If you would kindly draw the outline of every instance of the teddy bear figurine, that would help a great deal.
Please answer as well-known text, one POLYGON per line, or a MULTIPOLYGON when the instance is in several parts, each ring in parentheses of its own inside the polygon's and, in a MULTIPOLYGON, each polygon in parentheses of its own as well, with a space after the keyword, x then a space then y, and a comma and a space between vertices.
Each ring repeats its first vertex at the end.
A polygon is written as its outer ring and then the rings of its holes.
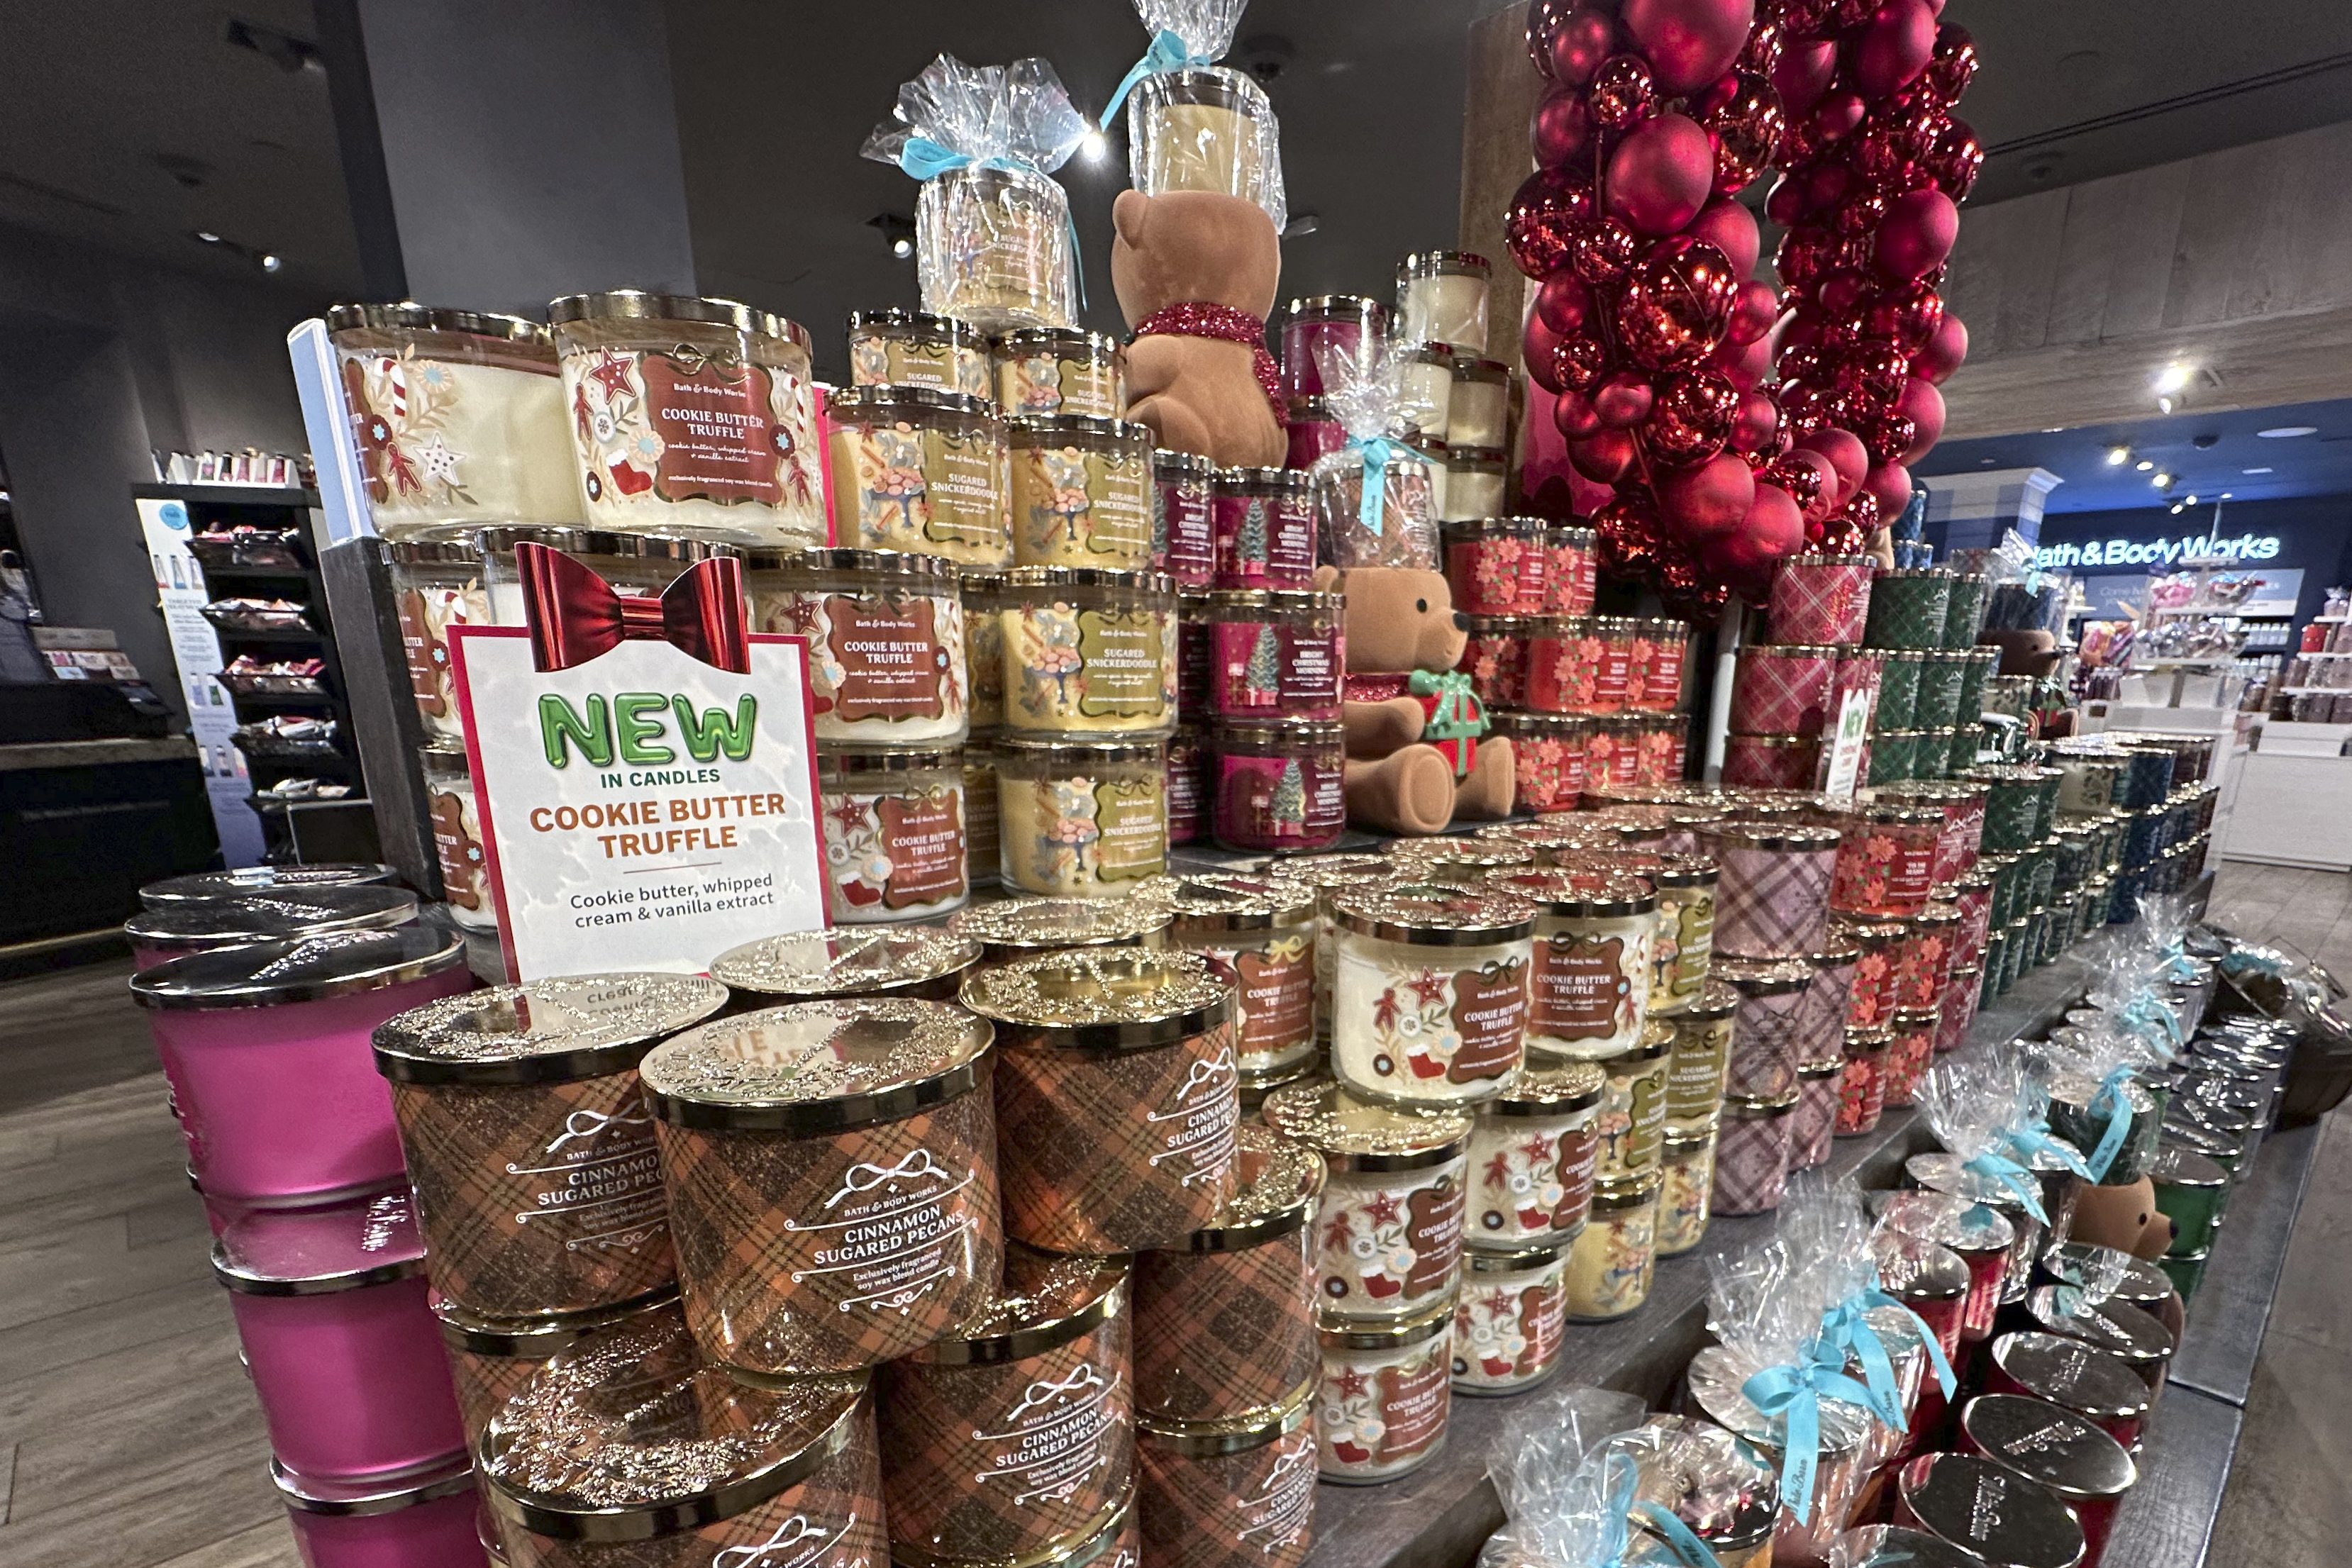
POLYGON ((2173 1240, 2173 1222, 2156 1207, 2153 1182, 2145 1176, 2135 1183, 2115 1186, 2083 1185, 2069 1234, 2072 1240, 2114 1249, 2150 1261, 2165 1255, 2173 1240))
POLYGON ((1516 781, 1515 758, 1508 740, 1486 737, 1489 723, 1466 674, 1455 668, 1468 643, 1465 619, 1454 611, 1447 580, 1436 570, 1388 567, 1353 569, 1343 573, 1328 566, 1318 570, 1318 586, 1344 591, 1347 677, 1342 714, 1347 752, 1343 786, 1349 821, 1358 826, 1405 836, 1443 831, 1457 817, 1500 820, 1511 810, 1516 781))
POLYGON ((1275 467, 1283 464, 1288 444, 1279 418, 1279 381, 1265 342, 1265 319, 1275 304, 1280 274, 1280 239, 1266 212, 1248 199, 1210 192, 1179 191, 1150 196, 1130 189, 1119 194, 1113 205, 1112 279, 1121 310, 1135 336, 1127 350, 1128 418, 1150 426, 1160 446, 1204 455, 1223 467, 1275 467))

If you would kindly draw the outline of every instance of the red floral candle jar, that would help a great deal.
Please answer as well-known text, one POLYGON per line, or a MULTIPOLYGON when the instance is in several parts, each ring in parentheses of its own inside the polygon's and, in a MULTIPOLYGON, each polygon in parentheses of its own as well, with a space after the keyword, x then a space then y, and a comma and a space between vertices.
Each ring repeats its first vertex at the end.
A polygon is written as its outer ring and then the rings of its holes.
POLYGON ((1945 824, 1938 841, 1933 880, 1938 885, 1954 883, 1974 866, 1980 852, 1989 785, 1963 780, 1916 780, 1898 783, 1871 791, 1874 798, 1891 797, 1939 810, 1945 824))
POLYGON ((1892 1026, 1893 1039, 1884 1066, 1884 1105, 1894 1108, 1906 1108, 1916 1103, 1918 1087, 1933 1060, 1938 1020, 1937 1013, 1897 1011, 1892 1026))
POLYGON ((1339 718, 1344 660, 1343 597, 1337 593, 1244 591, 1215 592, 1211 601, 1212 634, 1209 711, 1225 718, 1339 718))
POLYGON ((1640 687, 1629 690, 1629 706, 1640 710, 1669 714, 1681 709, 1690 628, 1683 622, 1669 618, 1649 618, 1639 621, 1634 651, 1634 667, 1642 673, 1640 687))
POLYGON ((994 1023, 1000 1049, 995 1074, 1000 1173, 1007 1234, 1032 1245, 1067 1253, 1123 1251, 1169 1244, 1210 1224, 1233 1196, 1238 1071, 1234 1045, 1234 989, 1198 954, 1146 948, 1102 948, 1046 953, 982 971, 966 979, 962 1006, 994 1023))
POLYGON ((1454 1304, 1450 1297, 1413 1317, 1387 1324, 1328 1324, 1319 1331, 1323 1366, 1315 1411, 1318 1470, 1323 1480, 1361 1485, 1390 1480, 1419 1468, 1443 1448, 1450 1415, 1454 1304))
POLYGON ((1211 831, 1217 842, 1226 849, 1265 852, 1301 852, 1329 848, 1347 828, 1344 794, 1345 735, 1338 722, 1293 720, 1281 722, 1219 724, 1209 733, 1212 786, 1211 831))
POLYGON ((1885 1070, 1894 1041, 1891 1030, 1848 1030, 1844 1047, 1845 1057, 1835 1131, 1837 1136, 1863 1135, 1875 1129, 1885 1105, 1885 1070))
POLYGON ((1480 1245, 1509 1247, 1576 1232, 1586 1221, 1595 1178, 1599 1143, 1598 1119, 1606 1085, 1605 1071, 1590 1061, 1527 1068, 1498 1098, 1479 1107, 1469 1149, 1469 1233, 1480 1245))
POLYGON ((1286 1410, 1205 1432, 1139 1420, 1137 1434, 1137 1511, 1144 1558, 1158 1568, 1300 1568, 1311 1548, 1318 1461, 1312 1421, 1314 1388, 1308 1388, 1286 1410))
POLYGON ((1835 693, 1838 650, 1825 645, 1770 644, 1741 648, 1737 659, 1728 721, 1731 732, 1739 735, 1820 735, 1827 726, 1835 693))
POLYGON ((1287 468, 1236 468, 1219 471, 1212 486, 1216 549, 1215 586, 1225 589, 1310 589, 1317 563, 1315 515, 1307 472, 1287 468))
POLYGON ((1811 790, 1814 786, 1821 760, 1821 742, 1817 735, 1732 735, 1726 737, 1721 781, 1727 787, 1811 790))
POLYGON ((1544 617, 1527 621, 1526 705, 1535 711, 1559 714, 1599 713, 1598 694, 1603 650, 1589 618, 1544 617))
POLYGON ((1622 720, 1597 716, 1584 719, 1586 744, 1586 777, 1588 789, 1598 787, 1630 788, 1638 785, 1641 756, 1633 737, 1622 720))
POLYGON ((1495 737, 1510 740, 1515 762, 1515 812, 1528 813, 1574 809, 1580 801, 1585 780, 1587 721, 1575 716, 1528 712, 1496 711, 1489 714, 1495 737))
POLYGON ((1452 1111, 1408 1111, 1358 1102, 1328 1079, 1292 1085, 1268 1093, 1260 1109, 1269 1131, 1322 1155, 1328 1173, 1313 1228, 1319 1310, 1325 1321, 1412 1321, 1435 1309, 1449 1314, 1461 1266, 1466 1182, 1465 1159, 1474 1127, 1469 1114, 1452 1111))
POLYGON ((1505 517, 1444 523, 1441 531, 1446 573, 1455 611, 1473 616, 1542 615, 1547 602, 1546 574, 1550 557, 1543 543, 1547 527, 1539 518, 1505 517))
POLYGON ((1916 915, 1927 904, 1944 818, 1938 810, 1888 801, 1853 801, 1823 805, 1811 813, 1815 820, 1840 831, 1841 839, 1830 888, 1830 907, 1840 914, 1903 916, 1916 915))
POLYGON ((928 1567, 1009 1560, 1037 1562, 1097 1535, 1126 1505, 1133 1468, 1130 1281, 1126 1260, 1097 1257, 1052 1257, 1017 1247, 1007 1254, 1004 1282, 991 1299, 950 1336, 884 1367, 880 1380, 882 1488, 892 1561, 928 1567))
POLYGON ((1890 1023, 1897 1006, 1897 976, 1908 942, 1908 927, 1901 921, 1840 921, 1832 927, 1832 939, 1859 948, 1847 997, 1844 1021, 1846 1029, 1876 1029, 1890 1023))
POLYGON ((868 998, 805 1003, 735 1016, 657 1046, 641 1065, 677 1249, 687 1322, 709 1360, 763 1375, 805 1375, 857 1369, 913 1352, 951 1330, 989 1297, 1002 1253, 993 1154, 996 1140, 986 1025, 946 1003, 868 998))
POLYGON ((1644 713, 1601 722, 1615 725, 1629 740, 1633 758, 1633 782, 1644 786, 1665 786, 1682 781, 1685 770, 1687 749, 1686 723, 1681 715, 1644 713))
POLYGON ((1326 1181, 1321 1157, 1306 1146, 1279 1139, 1262 1125, 1244 1124, 1237 1136, 1239 1174, 1236 1196, 1214 1222, 1171 1248, 1136 1254, 1135 1396, 1140 1419, 1180 1427, 1266 1419, 1296 1406, 1308 1396, 1317 1373, 1315 1239, 1311 1228, 1326 1181))
POLYGON ((1468 618, 1465 648, 1456 666, 1470 676, 1473 692, 1490 710, 1525 708, 1529 620, 1473 616, 1468 618))
POLYGON ((1640 685, 1635 679, 1634 660, 1642 622, 1634 618, 1602 616, 1590 620, 1590 635, 1600 646, 1590 711, 1615 714, 1633 706, 1633 698, 1640 685))
POLYGON ((1774 572, 1768 613, 1773 642, 1850 646, 1861 644, 1866 624, 1874 562, 1869 556, 1798 555, 1783 559, 1774 572))
POLYGON ((1151 455, 1154 493, 1152 569, 1171 577, 1181 587, 1195 590, 1211 586, 1216 563, 1212 486, 1216 466, 1209 458, 1190 453, 1158 447, 1151 455))
POLYGON ((1598 562, 1596 532, 1591 528, 1553 526, 1546 529, 1542 540, 1547 557, 1544 614, 1554 616, 1582 617, 1591 614, 1597 592, 1598 562))
POLYGON ((1960 921, 1958 911, 1948 904, 1931 903, 1908 922, 1915 935, 1911 964, 1899 976, 1898 1006, 1908 1010, 1931 1011, 1938 1006, 1952 969, 1960 921))
POLYGON ((1575 1237, 1564 1235, 1522 1244, 1507 1250, 1471 1250, 1465 1257, 1466 1270, 1456 1304, 1452 1347, 1453 1381, 1455 1391, 1478 1396, 1517 1394, 1544 1383, 1560 1369, 1568 1300, 1564 1277, 1575 1237))

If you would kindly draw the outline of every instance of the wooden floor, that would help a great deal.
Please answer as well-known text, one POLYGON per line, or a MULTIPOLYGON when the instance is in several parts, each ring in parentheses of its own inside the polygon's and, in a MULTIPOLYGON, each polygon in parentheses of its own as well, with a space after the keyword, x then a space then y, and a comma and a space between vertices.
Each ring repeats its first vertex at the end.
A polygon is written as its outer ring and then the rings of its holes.
MULTIPOLYGON (((208 1233, 191 1191, 142 1015, 127 1001, 124 964, 107 964, 0 988, 0 1568, 298 1568, 299 1561, 267 1476, 268 1448, 225 1301, 207 1268, 208 1233)), ((2352 1118, 2337 1116, 2319 1156, 2246 1414, 2246 1435, 2210 1554, 2216 1568, 2314 1568, 2338 1561, 2352 1530, 2352 1118)), ((2212 917, 2246 936, 2295 946, 2352 978, 2352 876, 2232 864, 2219 878, 2212 917)))

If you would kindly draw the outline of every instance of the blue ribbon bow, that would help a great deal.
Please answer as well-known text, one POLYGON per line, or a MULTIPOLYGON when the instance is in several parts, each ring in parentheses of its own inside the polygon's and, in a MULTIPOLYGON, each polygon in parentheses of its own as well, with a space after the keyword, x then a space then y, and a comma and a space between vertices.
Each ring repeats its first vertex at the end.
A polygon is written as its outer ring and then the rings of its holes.
POLYGON ((1979 1176, 1995 1182, 2012 1195, 2032 1218, 2045 1226, 2049 1225, 2049 1218, 2041 1198, 2038 1185, 2022 1166, 2000 1155, 1988 1151, 1965 1162, 1964 1168, 1979 1176))
POLYGON ((1831 1308, 1822 1317, 1820 1333, 1822 1344, 1836 1347, 1843 1362, 1860 1361, 1870 1410, 1885 1424, 1897 1432, 1907 1432, 1907 1420, 1903 1411, 1892 1360, 1880 1336, 1867 1322, 1859 1295, 1831 1308))
POLYGON ((2170 1061, 2185 1040, 2179 1019, 2170 1008, 2156 997, 2152 991, 2141 990, 2118 1012, 2119 1020, 2127 1028, 2146 1040, 2159 1057, 2170 1061))
MULTIPOLYGON (((903 172, 921 183, 958 170, 973 167, 1003 171, 1023 171, 1044 174, 1032 162, 1008 154, 994 154, 983 158, 958 152, 928 137, 911 134, 902 146, 897 162, 903 172)), ((1082 310, 1087 305, 1083 256, 1074 213, 1066 209, 1066 223, 1073 271, 1082 310)))
POLYGON ((2031 1169, 2031 1160, 2045 1154, 2054 1158, 2069 1172, 2085 1179, 2090 1179, 2090 1170, 2081 1153, 2069 1143, 2053 1135, 2042 1126, 2028 1125, 2011 1128, 2003 1133, 2003 1137, 2011 1155, 2023 1155, 2016 1162, 2031 1169))
POLYGON ((1141 59, 1123 77, 1101 112, 1100 122, 1107 129, 1131 91, 1148 76, 1213 65, 1215 57, 1192 52, 1184 38, 1171 29, 1162 28, 1158 31, 1141 59))
POLYGON ((2123 1093, 2123 1086, 2135 1073, 2129 1065, 2119 1065, 2108 1071, 2086 1108, 2094 1114, 2104 1105, 2107 1106, 2108 1120, 2098 1145, 2087 1158, 2088 1178, 2095 1186, 2104 1181, 2128 1136, 2134 1118, 2127 1097, 2123 1093))
POLYGON ((1364 440, 1349 437, 1345 446, 1360 451, 1362 467, 1362 480, 1359 508, 1359 522, 1374 537, 1383 534, 1385 470, 1390 460, 1411 455, 1411 448, 1381 435, 1364 440))
POLYGON ((1637 1518, 1654 1531, 1685 1568, 1719 1568, 1718 1559, 1677 1515, 1657 1504, 1635 1500, 1639 1469, 1630 1455, 1612 1448, 1604 1460, 1609 1490, 1601 1568, 1621 1568, 1633 1543, 1632 1523, 1637 1518))
POLYGON ((1816 1340, 1804 1362, 1765 1368, 1745 1380, 1742 1395, 1766 1417, 1784 1420, 1780 1480, 1783 1503, 1801 1523, 1809 1521, 1820 1448, 1820 1400, 1825 1396, 1864 1409, 1872 1404, 1870 1392, 1845 1374, 1844 1350, 1816 1340))
POLYGON ((2286 971, 2286 962, 2283 956, 2274 953, 2250 948, 2234 948, 2223 955, 2221 962, 2224 974, 2235 977, 2250 973, 2259 973, 2274 977, 2283 977, 2286 971))
MULTIPOLYGON (((1934 1333, 1918 1314, 1879 1287, 1873 1286, 1859 1293, 1857 1300, 1864 1312, 1880 1307, 1894 1307, 1909 1317, 1927 1351, 1931 1367, 1937 1378, 1940 1392, 1948 1400, 1956 1392, 1957 1384, 1956 1374, 1934 1333)), ((1870 1330, 1873 1339, 1877 1337, 1874 1330, 1870 1330)))

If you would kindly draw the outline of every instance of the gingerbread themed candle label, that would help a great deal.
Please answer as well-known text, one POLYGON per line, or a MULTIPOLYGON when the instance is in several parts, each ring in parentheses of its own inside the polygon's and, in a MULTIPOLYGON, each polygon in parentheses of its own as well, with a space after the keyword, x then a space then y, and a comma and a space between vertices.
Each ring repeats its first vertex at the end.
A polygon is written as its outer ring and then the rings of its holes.
POLYGON ((1565 1043, 1613 1042, 1630 1044, 1637 1037, 1643 1015, 1648 978, 1647 935, 1652 922, 1646 917, 1621 923, 1631 929, 1612 934, 1567 931, 1543 936, 1536 942, 1532 1033, 1539 1039, 1565 1043))
POLYGON ((836 918, 847 921, 894 919, 961 906, 968 894, 963 782, 960 775, 937 787, 881 793, 855 790, 827 791, 824 821, 827 862, 832 873, 836 918))
POLYGON ((1374 1458, 1383 1464, 1418 1456, 1432 1446, 1444 1431, 1449 1410, 1450 1346, 1440 1345, 1426 1358, 1379 1371, 1374 1379, 1382 1427, 1374 1458))
POLYGON ((818 661, 819 712, 834 711, 844 721, 951 718, 965 704, 951 649, 961 646, 963 632, 959 601, 946 597, 852 596, 835 594, 819 598, 823 624, 807 630, 818 661))
POLYGON ((788 371, 743 361, 728 362, 688 350, 671 353, 604 348, 572 378, 573 415, 590 462, 584 483, 591 505, 646 496, 668 503, 698 498, 719 504, 822 505, 823 488, 813 391, 808 382, 788 371))
POLYGON ((1318 1288, 1325 1311, 1344 1318, 1405 1316, 1450 1292, 1461 1265, 1465 1195, 1458 1165, 1419 1173, 1399 1173, 1388 1183, 1334 1172, 1318 1215, 1318 1288))
POLYGON ((1475 1086, 1496 1083, 1518 1064, 1522 1055, 1528 1009, 1529 966, 1515 953, 1454 970, 1423 964, 1395 967, 1342 941, 1335 979, 1339 1026, 1335 1031, 1335 1061, 1342 1080, 1385 1098, 1455 1100, 1482 1097, 1475 1086))

